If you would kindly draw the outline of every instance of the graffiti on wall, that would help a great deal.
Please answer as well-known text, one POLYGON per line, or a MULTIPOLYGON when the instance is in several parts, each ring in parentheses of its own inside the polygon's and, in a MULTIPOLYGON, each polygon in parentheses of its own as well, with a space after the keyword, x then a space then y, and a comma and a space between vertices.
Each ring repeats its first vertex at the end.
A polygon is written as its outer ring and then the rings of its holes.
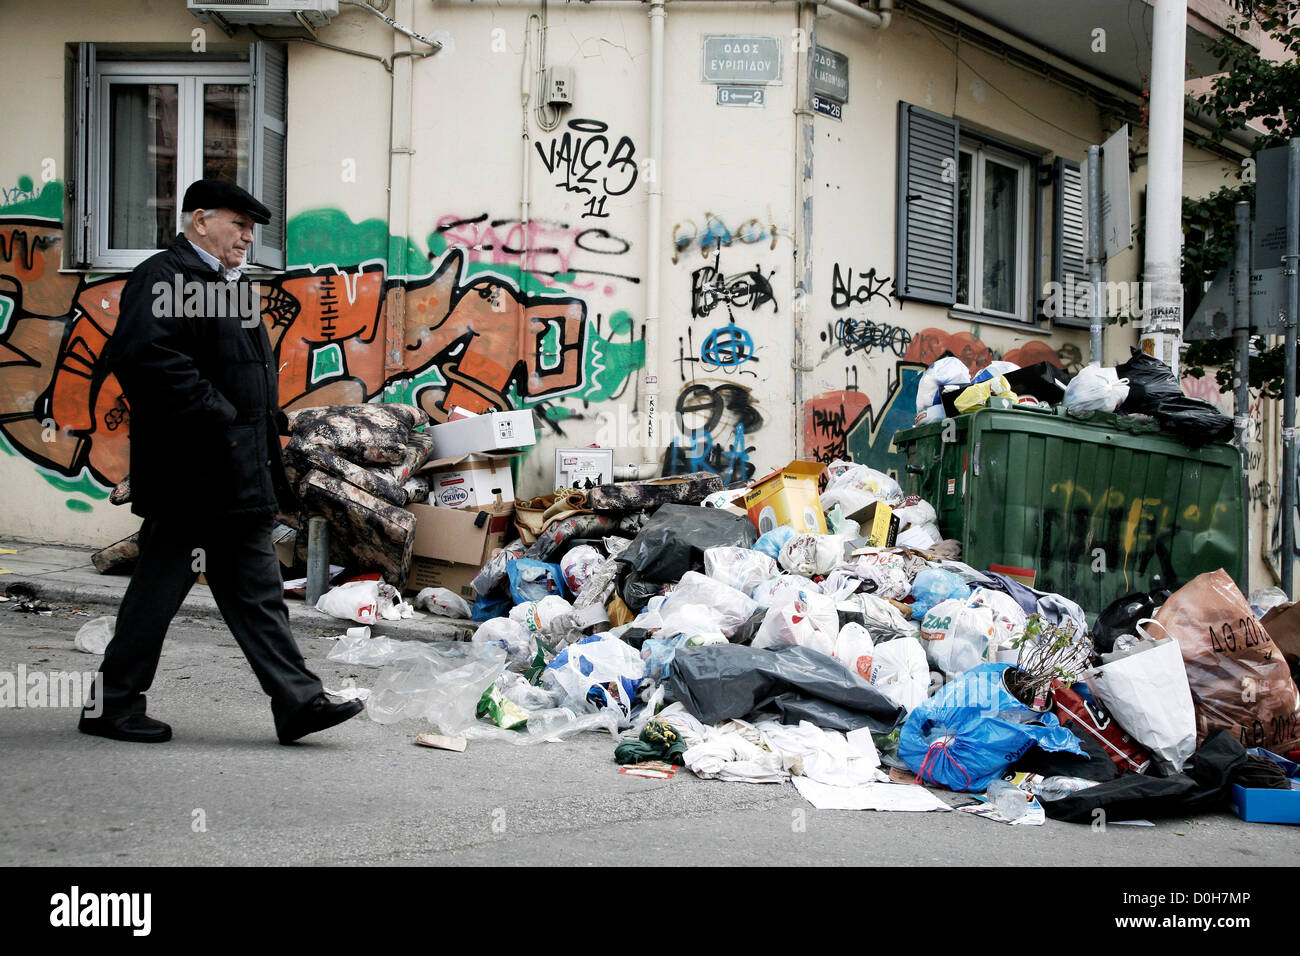
POLYGON ((734 323, 734 310, 757 312, 763 306, 770 303, 774 313, 779 311, 770 280, 775 271, 764 274, 756 263, 754 269, 727 275, 721 271, 719 253, 712 266, 705 266, 693 271, 691 289, 691 314, 693 318, 708 317, 718 306, 724 306, 734 323))
POLYGON ((765 223, 757 217, 750 217, 732 230, 721 217, 706 211, 698 224, 694 219, 688 218, 675 224, 672 231, 673 263, 678 262, 680 257, 698 249, 701 258, 706 258, 735 243, 750 245, 766 243, 769 251, 776 249, 777 240, 782 237, 793 240, 789 230, 779 230, 775 223, 765 223))
MULTIPOLYGON (((324 218, 335 236, 335 263, 291 269, 262 286, 261 312, 280 366, 280 398, 285 408, 376 400, 420 403, 435 421, 445 420, 453 404, 477 412, 509 408, 543 408, 549 422, 568 414, 556 403, 607 401, 622 394, 633 371, 644 364, 644 332, 625 311, 593 316, 583 298, 511 266, 469 261, 468 250, 447 246, 427 277, 399 283, 386 277, 380 260, 388 239, 382 223, 354 223, 334 211, 315 211, 295 217, 289 224, 291 256, 296 254, 295 234, 319 235, 324 218), (384 348, 387 308, 400 288, 406 295, 406 334, 399 372, 385 372, 384 348)), ((63 234, 56 217, 61 207, 61 185, 55 202, 6 210, 0 217, 0 429, 7 449, 32 461, 55 487, 99 500, 127 473, 129 410, 118 383, 98 362, 116 325, 122 275, 87 281, 83 275, 59 272, 63 234)), ((86 510, 86 501, 70 498, 68 506, 86 510)), ((312 248, 312 258, 323 258, 323 249, 312 248)))
POLYGON ((881 471, 901 475, 906 463, 904 456, 891 450, 893 432, 912 426, 914 421, 917 385, 925 366, 906 360, 898 360, 887 374, 885 391, 876 404, 859 387, 852 369, 843 388, 822 393, 805 402, 803 410, 803 437, 806 454, 828 463, 837 458, 868 464, 881 471))
POLYGON ((870 354, 875 351, 888 351, 900 358, 905 355, 912 341, 912 336, 905 328, 884 323, 878 324, 869 319, 859 319, 846 316, 827 323, 827 329, 819 334, 822 341, 829 344, 822 357, 823 361, 837 349, 842 349, 844 357, 850 357, 856 353, 870 354))
POLYGON ((886 306, 891 307, 891 293, 885 289, 892 283, 892 278, 887 276, 877 276, 875 266, 864 272, 855 272, 852 267, 843 267, 838 263, 834 263, 831 290, 831 309, 842 310, 856 304, 864 305, 878 299, 884 302, 886 306))
POLYGON ((673 475, 709 471, 719 474, 726 484, 752 479, 755 469, 749 455, 756 449, 747 441, 763 427, 764 420, 749 389, 732 383, 694 382, 681 389, 676 404, 676 435, 665 451, 663 475, 673 475))
POLYGON ((589 196, 584 202, 582 218, 606 218, 610 215, 605 206, 610 197, 623 195, 630 191, 637 180, 638 172, 634 142, 624 134, 611 146, 608 124, 599 120, 576 118, 569 121, 561 134, 552 137, 545 145, 539 140, 534 146, 548 174, 554 177, 555 184, 568 192, 589 196))
POLYGON ((525 224, 518 219, 493 218, 486 212, 473 216, 445 215, 436 222, 435 234, 441 241, 435 243, 429 258, 436 259, 447 247, 461 249, 468 263, 512 266, 526 270, 530 274, 566 284, 570 291, 587 293, 598 291, 613 297, 619 282, 638 284, 641 278, 615 269, 620 257, 628 253, 632 245, 631 241, 604 228, 591 226, 577 227, 561 222, 534 219, 525 224))

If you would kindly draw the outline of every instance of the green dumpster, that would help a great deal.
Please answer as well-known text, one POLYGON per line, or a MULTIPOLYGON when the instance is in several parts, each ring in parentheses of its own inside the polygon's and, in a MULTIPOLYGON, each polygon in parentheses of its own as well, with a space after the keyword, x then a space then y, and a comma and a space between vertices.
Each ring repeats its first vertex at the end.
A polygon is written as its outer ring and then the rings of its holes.
POLYGON ((1070 417, 1063 408, 1050 413, 1013 407, 982 409, 950 419, 896 432, 893 443, 907 458, 904 492, 919 495, 935 506, 942 533, 962 543, 962 560, 978 569, 1005 570, 1041 590, 1062 594, 1081 604, 1092 618, 1113 600, 1129 592, 1152 589, 1155 576, 1172 590, 1203 572, 1224 568, 1245 592, 1246 534, 1239 451, 1227 442, 1193 448, 1162 432, 1134 431, 1116 416, 1099 414, 1089 421, 1070 417))

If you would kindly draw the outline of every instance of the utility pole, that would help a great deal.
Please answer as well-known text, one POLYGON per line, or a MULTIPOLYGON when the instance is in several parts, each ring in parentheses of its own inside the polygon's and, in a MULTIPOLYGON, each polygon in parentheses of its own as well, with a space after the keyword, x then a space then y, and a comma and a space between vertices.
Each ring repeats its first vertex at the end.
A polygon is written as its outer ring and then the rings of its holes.
POLYGON ((1170 366, 1176 378, 1180 377, 1180 351, 1183 327, 1183 292, 1181 283, 1183 148, 1185 100, 1185 63, 1187 0, 1155 0, 1152 40, 1152 62, 1150 84, 1149 158, 1147 182, 1147 230, 1143 279, 1146 292, 1141 348, 1170 366))

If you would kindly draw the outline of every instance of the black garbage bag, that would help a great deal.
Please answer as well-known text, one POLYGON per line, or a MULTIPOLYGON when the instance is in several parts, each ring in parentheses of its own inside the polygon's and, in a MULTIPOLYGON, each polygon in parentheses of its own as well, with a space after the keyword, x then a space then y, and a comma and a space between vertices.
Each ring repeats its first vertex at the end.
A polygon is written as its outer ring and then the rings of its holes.
POLYGON ((659 594, 665 582, 648 578, 625 565, 617 585, 619 595, 630 610, 638 614, 643 610, 651 598, 659 594))
POLYGON ((1094 647, 1098 654, 1112 652, 1116 638, 1126 634, 1136 635, 1135 625, 1141 620, 1153 616, 1155 611, 1171 594, 1166 588, 1150 592, 1134 592, 1118 598, 1106 607, 1096 619, 1091 634, 1094 647))
POLYGON ((682 702, 688 711, 706 725, 732 718, 742 718, 760 708, 773 704, 781 711, 783 724, 806 719, 826 728, 846 732, 868 726, 875 733, 888 734, 905 722, 905 710, 833 658, 803 647, 793 646, 772 650, 730 644, 680 648, 669 667, 665 697, 682 702))
POLYGON ((1131 359, 1115 368, 1119 377, 1128 380, 1129 395, 1117 411, 1127 414, 1147 414, 1156 418, 1164 429, 1188 445, 1199 446, 1211 441, 1230 440, 1233 435, 1233 421, 1207 402, 1185 396, 1170 367, 1159 360, 1135 348, 1131 348, 1131 359))
POLYGON ((1019 396, 1028 395, 1052 405, 1058 405, 1062 402, 1069 377, 1059 368, 1047 362, 1041 362, 1004 374, 1012 391, 1019 396))
POLYGON ((703 553, 707 548, 726 546, 751 548, 757 538, 757 532, 750 518, 719 509, 691 505, 665 504, 660 506, 620 557, 644 578, 660 582, 677 581, 689 570, 704 570, 703 553))
POLYGON ((1211 734, 1187 762, 1182 773, 1161 777, 1146 774, 1126 773, 1113 780, 1070 794, 1058 800, 1040 799, 1048 818, 1092 824, 1101 810, 1106 821, 1114 821, 1188 815, 1221 810, 1227 805, 1233 776, 1247 764, 1247 751, 1227 730, 1221 729, 1211 734))

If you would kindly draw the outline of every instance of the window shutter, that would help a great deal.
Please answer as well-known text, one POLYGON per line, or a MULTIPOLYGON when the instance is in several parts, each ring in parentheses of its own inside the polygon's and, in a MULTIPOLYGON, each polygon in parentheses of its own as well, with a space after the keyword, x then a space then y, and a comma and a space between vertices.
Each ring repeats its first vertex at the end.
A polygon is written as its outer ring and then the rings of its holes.
POLYGON ((899 102, 898 144, 897 259, 896 297, 949 305, 955 304, 957 265, 957 179, 958 125, 954 120, 909 104, 899 102))
POLYGON ((1087 201, 1085 175, 1079 163, 1058 157, 1056 161, 1054 200, 1052 277, 1062 291, 1058 299, 1061 304, 1060 315, 1052 315, 1053 322, 1059 325, 1087 327, 1091 318, 1076 307, 1076 300, 1089 281, 1087 263, 1087 201))
POLYGON ((94 151, 90 145, 90 120, 94 107, 95 45, 87 41, 68 46, 68 65, 72 84, 71 97, 71 139, 70 174, 67 189, 71 196, 70 221, 64 224, 65 239, 68 243, 68 267, 76 268, 88 265, 90 256, 89 213, 90 195, 95 183, 93 164, 94 151))
POLYGON ((251 191, 271 212, 269 223, 256 228, 251 260, 253 264, 274 269, 285 269, 286 226, 285 151, 287 124, 287 52, 283 45, 266 42, 253 42, 251 46, 252 113, 253 145, 251 180, 251 191))

